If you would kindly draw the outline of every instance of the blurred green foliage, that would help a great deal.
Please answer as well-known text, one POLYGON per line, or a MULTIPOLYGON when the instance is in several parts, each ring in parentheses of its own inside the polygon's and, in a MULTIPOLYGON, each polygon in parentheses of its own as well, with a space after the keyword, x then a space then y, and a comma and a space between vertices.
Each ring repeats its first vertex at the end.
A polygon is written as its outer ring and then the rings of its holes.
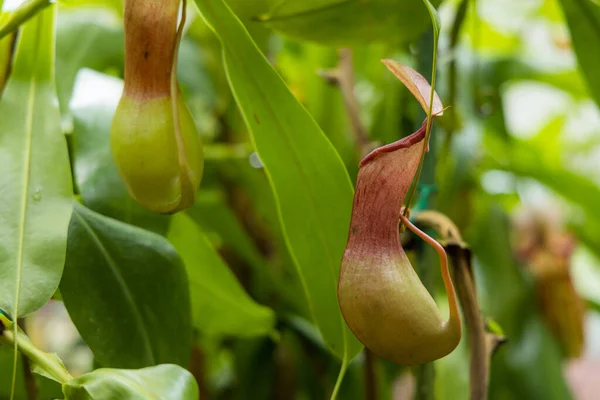
MULTIPOLYGON (((124 49, 122 0, 63 0, 43 11, 56 13, 55 96, 53 127, 45 126, 47 133, 67 137, 77 206, 68 239, 66 271, 61 286, 66 307, 99 366, 140 368, 170 361, 187 368, 196 379, 201 399, 327 399, 334 387, 342 358, 350 363, 338 396, 343 399, 391 399, 409 387, 411 370, 377 358, 370 360, 341 319, 334 291, 349 220, 353 181, 365 148, 389 143, 410 134, 424 120, 421 108, 379 60, 388 57, 417 69, 429 79, 431 59, 431 27, 426 7, 420 1, 398 0, 200 0, 188 3, 188 22, 180 50, 178 73, 181 88, 205 144, 205 173, 195 206, 175 217, 152 214, 130 200, 117 174, 108 146, 109 127, 122 89, 124 49)), ((531 272, 531 260, 517 252, 517 223, 525 212, 563 221, 560 230, 571 235, 576 246, 570 275, 586 304, 586 358, 600 357, 589 344, 599 340, 588 327, 598 325, 600 280, 600 176, 597 171, 600 143, 600 52, 600 5, 594 0, 541 0, 534 2, 479 0, 446 0, 435 4, 441 19, 437 91, 449 110, 436 121, 421 185, 416 200, 451 217, 473 251, 473 271, 482 314, 498 322, 508 340, 492 356, 489 399, 571 399, 578 390, 566 377, 567 360, 559 337, 551 330, 546 313, 560 314, 562 310, 546 310, 535 295, 540 283, 531 272)), ((451 355, 433 363, 430 399, 467 399, 469 391, 468 336, 451 355)), ((129 375, 119 370, 98 370, 67 384, 66 394, 108 398, 100 384, 109 375, 109 390, 117 390, 131 380, 145 385, 154 380, 151 370, 143 369, 129 375)), ((2 90, 5 75, 12 86, 23 70, 15 74, 10 35, 0 39, 0 89, 2 106, 19 100, 19 90, 2 90)), ((411 261, 429 283, 438 305, 446 301, 437 265, 411 247, 411 261)), ((0 347, 0 399, 9 398, 12 354, 6 346, 0 347)), ((188 373, 179 368, 161 366, 181 380, 181 398, 198 398, 188 373)), ((59 385, 40 377, 40 398, 60 397, 59 385)), ((0 133, 5 138, 20 116, 4 112, 0 133)), ((72 178, 58 167, 47 166, 45 171, 54 182, 72 178)), ((0 263, 1 283, 14 288, 15 282, 4 280, 12 263, 0 263)), ((16 398, 25 398, 20 364, 16 398)), ((17 51, 28 51, 22 36, 16 43, 17 51)), ((171 390, 167 383, 155 385, 157 392, 171 390)), ((3 215, 14 212, 5 200, 3 215)), ((3 152, 18 153, 1 142, 3 152)), ((2 236, 15 234, 0 226, 2 236)), ((54 234, 66 242, 66 232, 54 234)))

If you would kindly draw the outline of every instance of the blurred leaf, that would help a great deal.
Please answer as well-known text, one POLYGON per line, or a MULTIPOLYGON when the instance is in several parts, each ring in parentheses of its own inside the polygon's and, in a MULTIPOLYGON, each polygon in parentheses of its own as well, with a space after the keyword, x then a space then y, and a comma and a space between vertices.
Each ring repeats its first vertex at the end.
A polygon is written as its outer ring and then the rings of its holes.
POLYGON ((435 361, 435 400, 446 400, 465 399, 469 398, 469 356, 467 346, 469 338, 464 334, 457 348, 447 356, 435 361))
POLYGON ((55 6, 50 6, 24 25, 19 41, 13 71, 0 104, 0 118, 2 122, 0 140, 0 189, 2 193, 0 251, 0 307, 16 319, 36 310, 50 298, 58 286, 64 265, 68 225, 71 214, 71 203, 72 189, 66 142, 59 125, 59 114, 53 80, 55 6))
POLYGON ((301 43, 285 38, 283 47, 277 54, 275 65, 294 95, 307 109, 330 140, 343 160, 351 176, 356 175, 358 168, 358 162, 355 143, 349 124, 348 114, 344 105, 344 100, 339 86, 322 76, 324 71, 333 71, 338 65, 339 61, 338 50, 309 42, 301 43))
POLYGON ((256 247, 249 235, 228 205, 225 197, 219 192, 215 192, 207 193, 207 190, 202 190, 194 207, 190 208, 186 213, 203 228, 211 231, 218 235, 221 240, 225 240, 227 245, 233 250, 252 267, 255 272, 260 273, 259 269, 263 268, 267 262, 256 247))
MULTIPOLYGON (((468 77, 475 73, 479 74, 481 81, 485 82, 490 90, 497 91, 508 81, 523 80, 531 80, 550 85, 567 92, 577 99, 586 99, 589 95, 586 85, 581 76, 577 71, 572 70, 555 72, 541 71, 529 64, 518 59, 506 56, 508 57, 497 57, 481 60, 477 65, 477 73, 473 70, 468 71, 468 77)), ((487 87, 482 90, 488 90, 487 87)))
POLYGON ((162 234, 166 233, 170 217, 153 213, 142 207, 130 197, 119 176, 110 149, 109 138, 112 119, 121 95, 122 81, 105 75, 87 70, 85 74, 80 74, 76 88, 74 99, 83 98, 87 99, 84 104, 74 100, 72 109, 74 120, 73 142, 74 174, 76 183, 84 204, 89 208, 106 216, 162 234), (95 97, 87 97, 85 92, 87 88, 103 87, 104 95, 95 97))
POLYGON ((61 9, 67 10, 70 8, 78 8, 82 9, 87 8, 97 8, 95 9, 104 8, 110 10, 117 15, 122 16, 124 7, 124 0, 59 0, 59 4, 61 9))
POLYGON ((342 318, 337 302, 336 288, 340 262, 346 241, 352 202, 352 188, 348 175, 338 154, 311 117, 297 101, 252 41, 244 27, 221 0, 196 1, 203 16, 219 36, 223 44, 226 67, 232 89, 268 176, 277 201, 279 214, 289 249, 295 260, 313 316, 327 344, 338 357, 348 360, 355 356, 362 347, 350 332, 342 318))
POLYGON ((30 19, 36 16, 36 14, 51 4, 51 0, 26 0, 20 4, 18 8, 6 15, 2 16, 4 18, 0 18, 0 39, 11 33, 15 32, 20 26, 30 19))
POLYGON ((135 370, 113 369, 102 368, 78 377, 63 385, 63 391, 67 400, 105 400, 109 399, 130 400, 168 399, 187 400, 197 400, 199 397, 197 384, 193 376, 186 370, 176 365, 168 364, 135 370))
MULTIPOLYGON (((0 371, 3 371, 0 374, 0 399, 9 399, 12 380, 12 375, 8 372, 12 371, 13 365, 13 351, 12 347, 0 344, 0 371)), ((40 375, 34 374, 34 376, 39 388, 39 399, 53 399, 62 397, 62 393, 59 383, 40 375)), ((15 395, 15 399, 26 399, 27 395, 25 391, 25 387, 23 375, 23 367, 21 358, 19 355, 17 366, 17 373, 15 387, 16 390, 15 395)))
POLYGON ((429 16, 422 2, 410 0, 306 0, 304 1, 284 1, 260 19, 267 26, 287 35, 304 40, 308 40, 339 47, 357 44, 367 44, 375 41, 398 42, 407 42, 416 38, 425 30, 429 22, 429 16))
POLYGON ((523 320, 525 326, 520 330, 518 335, 509 336, 509 341, 492 359, 490 385, 489 391, 491 400, 513 398, 534 399, 565 400, 574 399, 563 375, 559 348, 556 342, 539 317, 533 313, 530 307, 523 307, 519 314, 512 314, 511 319, 519 315, 523 320), (512 382, 508 386, 506 382, 512 382))
POLYGON ((268 334, 274 329, 275 315, 271 310, 254 302, 244 290, 228 267, 219 256, 210 243, 191 219, 186 215, 181 213, 174 216, 170 226, 168 237, 170 241, 182 257, 188 273, 190 288, 193 318, 194 323, 203 335, 213 335, 254 336, 268 334))
POLYGON ((9 35, 1 39, 0 40, 0 99, 1 99, 3 90, 7 82, 11 68, 14 46, 16 39, 16 32, 15 34, 9 35))
POLYGON ((528 140, 511 139, 508 143, 489 136, 487 146, 491 157, 485 165, 493 169, 499 169, 511 172, 519 176, 530 177, 549 187, 559 195, 580 206, 591 216, 596 216, 597 200, 600 196, 600 189, 595 182, 588 178, 568 170, 561 162, 560 145, 558 141, 546 140, 541 137, 528 140))
POLYGON ((600 52, 598 52, 596 44, 600 42, 600 6, 596 3, 590 0, 560 0, 570 31, 574 50, 577 56, 579 62, 579 66, 588 84, 589 89, 592 96, 598 105, 600 105, 600 75, 597 74, 600 69, 600 52))
POLYGON ((60 287, 64 302, 70 316, 82 337, 94 353, 96 359, 101 365, 128 368, 135 368, 165 363, 187 364, 191 343, 191 319, 188 281, 184 267, 172 246, 163 237, 100 215, 76 203, 69 231, 69 242, 64 273, 60 287))
POLYGON ((261 338, 241 341, 236 342, 234 349, 235 353, 236 391, 235 395, 231 396, 231 400, 247 400, 264 399, 287 398, 296 398, 293 391, 293 387, 288 386, 289 382, 283 381, 285 378, 285 370, 288 364, 278 363, 275 344, 272 340, 261 338), (283 386, 284 393, 274 391, 283 386), (260 368, 255 367, 260 364, 260 368), (252 390, 247 390, 247 388, 252 388, 252 390))
MULTIPOLYGON (((245 218, 244 223, 254 241, 268 259, 268 263, 264 266, 262 271, 265 275, 265 282, 268 278, 271 284, 277 287, 277 298, 283 299, 282 307, 289 307, 288 311, 298 313, 305 317, 310 319, 310 310, 304 294, 304 289, 297 269, 290 253, 279 219, 276 201, 264 168, 248 168, 248 160, 232 160, 219 166, 227 181, 240 189, 235 192, 238 197, 238 212, 243 212, 237 216, 245 218)), ((228 237, 223 240, 228 243, 228 237)))
POLYGON ((281 2, 280 0, 254 0, 250 1, 246 0, 227 0, 225 1, 243 23, 246 24, 251 21, 251 19, 269 11, 273 7, 277 4, 281 2))
POLYGON ((521 42, 519 35, 514 32, 500 30, 488 20, 478 15, 475 20, 473 18, 474 12, 468 12, 464 22, 464 26, 473 27, 470 29, 466 29, 465 33, 469 40, 471 46, 478 54, 483 55, 497 56, 507 54, 512 54, 517 51, 521 42))
POLYGON ((488 199, 480 197, 477 209, 477 224, 468 239, 477 258, 476 271, 475 275, 478 279, 478 295, 482 301, 483 314, 489 315, 500 323, 508 339, 508 343, 492 359, 489 395, 491 399, 524 398, 567 400, 571 398, 568 387, 562 374, 560 352, 556 342, 541 322, 536 310, 532 284, 527 280, 514 259, 509 239, 510 234, 508 217, 498 205, 488 199))
MULTIPOLYGON (((90 68, 102 72, 112 68, 122 73, 124 58, 124 34, 121 20, 111 12, 101 9, 87 9, 83 8, 65 11, 60 13, 57 34, 57 58, 56 62, 57 78, 57 87, 62 115, 69 115, 69 104, 78 71, 82 68, 90 68)), ((90 89, 90 95, 94 89, 90 89)))

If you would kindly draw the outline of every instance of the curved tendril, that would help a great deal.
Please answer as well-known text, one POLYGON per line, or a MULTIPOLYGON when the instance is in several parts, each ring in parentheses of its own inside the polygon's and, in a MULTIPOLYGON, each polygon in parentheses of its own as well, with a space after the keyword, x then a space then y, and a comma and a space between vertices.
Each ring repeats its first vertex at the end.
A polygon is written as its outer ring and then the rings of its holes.
POLYGON ((401 222, 415 234, 434 248, 438 254, 440 261, 440 268, 445 288, 447 292, 450 315, 449 322, 458 322, 460 317, 459 314, 455 290, 450 275, 447 255, 441 244, 418 228, 407 218, 401 212, 400 217, 401 222))

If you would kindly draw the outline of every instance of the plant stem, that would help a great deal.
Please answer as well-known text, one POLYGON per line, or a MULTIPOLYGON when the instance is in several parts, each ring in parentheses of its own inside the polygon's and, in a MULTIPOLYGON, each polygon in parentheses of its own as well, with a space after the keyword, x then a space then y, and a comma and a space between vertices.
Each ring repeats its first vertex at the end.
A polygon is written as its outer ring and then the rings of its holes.
POLYGON ((330 82, 338 87, 342 95, 346 112, 350 121, 350 126, 355 142, 357 146, 358 158, 361 159, 373 148, 368 136, 368 132, 360 117, 360 109, 359 104, 354 93, 354 74, 352 53, 352 49, 348 48, 344 48, 339 50, 339 62, 335 70, 322 72, 321 75, 330 82))
MULTIPOLYGON (((31 368, 31 364, 29 360, 26 356, 21 354, 23 370, 24 378, 24 383, 27 396, 28 400, 36 400, 38 397, 39 390, 36 379, 33 375, 31 368)), ((19 319, 19 325, 25 334, 27 332, 26 327, 26 319, 19 319)))
POLYGON ((22 354, 21 356, 23 368, 24 379, 24 383, 27 396, 27 400, 34 400, 38 399, 39 389, 35 378, 31 370, 31 364, 29 360, 26 356, 22 354))
MULTIPOLYGON (((427 120, 426 131, 424 141, 424 145, 417 171, 413 179, 413 186, 405 202, 406 206, 404 216, 408 217, 408 212, 410 205, 413 196, 420 178, 424 163, 426 150, 429 148, 429 143, 431 134, 432 122, 434 115, 432 115, 433 109, 433 101, 435 92, 437 65, 437 54, 439 34, 439 28, 434 14, 435 10, 429 9, 432 23, 432 30, 422 35, 419 45, 419 53, 418 58, 419 70, 424 71, 429 68, 431 75, 429 105, 427 113, 427 120)), ((424 0, 424 3, 431 7, 431 5, 428 0, 424 0)), ((433 155, 429 158, 434 158, 433 155)))
POLYGON ((51 4, 51 0, 29 0, 21 5, 9 15, 5 23, 0 26, 0 39, 9 34, 17 30, 21 24, 25 23, 26 21, 35 16, 38 12, 51 4))
MULTIPOLYGON (((415 394, 414 396, 415 400, 432 400, 435 380, 435 371, 433 363, 427 363, 419 366, 414 369, 416 381, 415 394)), ((435 57, 434 50, 437 46, 434 42, 434 33, 431 29, 421 37, 419 44, 418 67, 425 75, 429 69, 432 77, 432 90, 434 90, 435 80, 435 57)), ((413 184, 413 194, 419 181, 421 170, 423 170, 423 175, 421 179, 421 185, 431 186, 435 185, 436 150, 436 146, 430 146, 430 153, 428 157, 424 158, 424 151, 413 184)), ((431 293, 433 285, 433 270, 429 268, 424 268, 425 265, 432 265, 427 261, 433 259, 433 252, 431 248, 420 241, 417 252, 418 260, 418 274, 425 288, 431 293)), ((420 194, 419 204, 426 209, 433 208, 434 202, 428 190, 422 190, 420 194)), ((429 135, 426 134, 425 143, 426 147, 429 142, 429 135)), ((406 212, 410 205, 410 197, 406 202, 406 212)))
POLYGON ((333 390, 331 395, 330 400, 336 400, 342 383, 348 366, 348 361, 345 357, 342 363, 338 376, 333 390))
MULTIPOLYGON (((468 6, 468 0, 461 0, 461 2, 458 6, 456 12, 450 35, 449 53, 452 55, 448 67, 448 105, 456 107, 458 77, 456 48, 459 42, 460 35, 466 15, 468 6)), ((456 108, 450 110, 452 119, 449 129, 446 130, 446 136, 444 146, 444 155, 449 154, 450 145, 455 131, 458 124, 456 108)))
POLYGON ((365 400, 378 400, 378 392, 376 375, 375 371, 375 367, 376 357, 370 350, 365 347, 364 350, 365 359, 364 363, 365 383, 365 400))
POLYGON ((454 273, 454 279, 465 322, 467 328, 470 360, 470 400, 485 400, 487 396, 489 379, 490 359, 498 344, 503 343, 503 338, 486 332, 485 323, 480 313, 475 287, 472 275, 471 260, 471 254, 467 244, 463 242, 460 232, 454 223, 445 215, 435 211, 426 211, 415 214, 414 218, 417 223, 435 230, 441 236, 441 240, 452 262, 454 273))
POLYGON ((483 400, 487 399, 489 376, 490 353, 487 348, 486 339, 485 325, 480 313, 473 280, 471 275, 469 263, 470 255, 468 249, 455 246, 448 246, 449 254, 453 262, 456 283, 459 300, 462 307, 468 334, 470 358, 470 400, 483 400))
POLYGON ((17 343, 19 351, 33 363, 61 383, 69 381, 73 378, 66 370, 62 364, 48 354, 42 351, 36 347, 26 338, 25 334, 18 334, 16 338, 13 329, 5 329, 0 321, 0 330, 2 333, 0 340, 12 346, 16 345, 17 343))

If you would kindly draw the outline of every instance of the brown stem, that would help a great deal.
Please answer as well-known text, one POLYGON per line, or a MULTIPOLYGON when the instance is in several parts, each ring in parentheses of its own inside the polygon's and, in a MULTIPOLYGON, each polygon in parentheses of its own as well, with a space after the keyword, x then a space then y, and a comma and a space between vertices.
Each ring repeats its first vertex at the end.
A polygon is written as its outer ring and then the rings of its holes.
MULTIPOLYGON (((21 358, 23 369, 24 383, 27 396, 27 400, 35 400, 39 398, 39 390, 38 386, 37 381, 33 375, 31 368, 31 362, 25 354, 21 354, 21 358)), ((26 324, 25 319, 19 319, 18 325, 20 326, 22 330, 26 333, 26 324)))
POLYGON ((491 354, 486 343, 486 335, 484 322, 480 314, 473 280, 470 271, 470 252, 466 249, 455 245, 451 245, 447 247, 452 261, 459 300, 462 308, 468 333, 470 357, 471 361, 470 366, 470 400, 483 400, 487 399, 489 376, 490 360, 491 354))
POLYGON ((358 156, 360 160, 364 156, 373 148, 368 136, 368 132, 360 118, 360 108, 354 92, 354 72, 352 58, 352 50, 349 48, 340 49, 338 67, 333 71, 325 72, 321 74, 331 82, 338 86, 342 95, 346 112, 350 120, 352 134, 358 146, 358 156))
POLYGON ((490 363, 491 356, 502 339, 492 334, 488 334, 485 329, 485 323, 480 312, 474 282, 472 277, 471 256, 469 248, 462 240, 460 232, 454 223, 446 216, 436 211, 424 211, 415 215, 415 221, 419 224, 430 227, 438 232, 442 238, 442 242, 450 257, 453 267, 458 296, 464 316, 468 334, 470 359, 470 400, 483 400, 487 399, 490 363))
POLYGON ((188 366, 188 370, 192 373, 198 385, 199 389, 199 399, 210 399, 211 397, 205 381, 206 366, 205 365, 205 355, 197 344, 194 344, 192 348, 191 354, 191 358, 188 366))
POLYGON ((378 393, 376 376, 375 369, 376 356, 368 349, 364 348, 365 361, 364 362, 365 386, 365 400, 378 400, 378 393))

